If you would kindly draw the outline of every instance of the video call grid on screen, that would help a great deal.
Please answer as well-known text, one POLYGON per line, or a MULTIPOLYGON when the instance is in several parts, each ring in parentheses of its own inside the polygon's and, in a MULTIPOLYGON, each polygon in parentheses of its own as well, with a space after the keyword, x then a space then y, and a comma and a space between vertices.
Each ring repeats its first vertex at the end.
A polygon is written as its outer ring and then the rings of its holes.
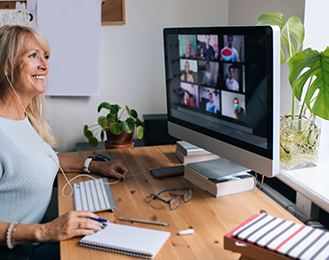
POLYGON ((168 114, 173 120, 179 119, 203 128, 225 135, 232 135, 221 129, 229 127, 239 141, 244 140, 248 144, 267 149, 271 142, 272 126, 268 119, 273 111, 266 111, 272 101, 272 93, 267 93, 267 86, 272 80, 272 58, 270 54, 272 41, 270 32, 261 28, 248 30, 231 27, 214 27, 212 28, 179 28, 165 29, 164 34, 165 38, 166 69, 168 104, 168 114), (202 114, 202 121, 188 119, 194 110, 196 116, 202 114))

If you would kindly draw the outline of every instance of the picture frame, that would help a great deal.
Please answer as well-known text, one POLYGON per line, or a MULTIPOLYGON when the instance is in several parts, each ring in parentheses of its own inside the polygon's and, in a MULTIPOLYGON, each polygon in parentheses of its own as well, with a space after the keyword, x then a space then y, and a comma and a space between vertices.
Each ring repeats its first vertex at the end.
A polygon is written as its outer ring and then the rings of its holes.
POLYGON ((101 25, 123 25, 126 23, 125 10, 125 0, 107 0, 102 2, 101 19, 101 25))

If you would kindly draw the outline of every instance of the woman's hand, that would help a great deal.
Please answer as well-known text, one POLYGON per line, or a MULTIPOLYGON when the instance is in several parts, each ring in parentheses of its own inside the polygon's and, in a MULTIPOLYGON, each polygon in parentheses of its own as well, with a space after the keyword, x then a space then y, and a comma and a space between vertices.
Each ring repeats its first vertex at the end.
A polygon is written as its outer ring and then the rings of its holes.
POLYGON ((116 160, 103 162, 97 161, 91 161, 89 167, 89 169, 93 172, 99 172, 105 176, 110 177, 114 177, 122 181, 124 180, 128 172, 128 170, 121 160, 117 159, 116 160))
POLYGON ((38 226, 37 237, 38 242, 56 242, 69 239, 77 236, 81 236, 90 235, 98 232, 104 229, 106 225, 97 221, 90 219, 91 218, 98 218, 97 214, 87 211, 70 211, 52 221, 45 224, 41 224, 38 226))
MULTIPOLYGON (((117 160, 103 162, 99 161, 91 161, 89 165, 89 170, 92 172, 98 172, 106 176, 110 177, 114 177, 118 179, 123 181, 128 172, 128 170, 121 160, 117 159, 117 160)), ((85 159, 74 158, 74 157, 64 154, 58 154, 59 161, 61 166, 65 173, 66 172, 83 172, 83 168, 85 160, 85 159)))

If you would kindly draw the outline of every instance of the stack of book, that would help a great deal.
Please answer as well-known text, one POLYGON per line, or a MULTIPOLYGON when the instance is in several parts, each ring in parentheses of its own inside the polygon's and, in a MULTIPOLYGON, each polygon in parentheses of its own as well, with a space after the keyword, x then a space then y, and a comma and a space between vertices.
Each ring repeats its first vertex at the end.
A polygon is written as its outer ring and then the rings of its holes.
POLYGON ((208 151, 196 146, 184 141, 177 141, 176 144, 176 157, 184 164, 196 162, 212 160, 217 159, 220 157, 208 151))
POLYGON ((222 158, 214 160, 186 164, 184 167, 184 175, 183 177, 215 197, 219 197, 233 194, 253 190, 256 185, 256 180, 254 176, 248 173, 249 169, 246 168, 222 158))

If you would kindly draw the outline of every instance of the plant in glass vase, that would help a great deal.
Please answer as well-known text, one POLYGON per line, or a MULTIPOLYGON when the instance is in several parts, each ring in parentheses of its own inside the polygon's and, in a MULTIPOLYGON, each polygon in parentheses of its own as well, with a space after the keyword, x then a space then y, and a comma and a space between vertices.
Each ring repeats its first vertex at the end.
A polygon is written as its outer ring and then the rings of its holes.
POLYGON ((281 33, 281 64, 288 62, 289 70, 289 82, 291 86, 292 94, 292 112, 282 116, 280 128, 280 157, 281 165, 288 169, 301 165, 310 164, 317 164, 319 148, 321 122, 318 117, 328 120, 329 116, 329 48, 322 52, 308 48, 304 50, 298 51, 302 45, 304 38, 304 27, 300 19, 296 16, 290 17, 286 22, 282 13, 268 13, 260 15, 257 25, 279 25, 281 33), (296 107, 296 98, 300 105, 296 107))
POLYGON ((144 130, 143 131, 144 123, 138 118, 138 114, 135 109, 131 109, 126 105, 124 109, 120 111, 121 107, 116 104, 110 104, 107 102, 103 102, 98 106, 97 111, 99 112, 103 109, 109 110, 107 116, 99 116, 96 124, 91 126, 85 125, 84 128, 84 136, 88 139, 90 146, 97 147, 98 141, 95 136, 100 133, 101 140, 103 141, 106 134, 107 138, 104 144, 106 148, 129 146, 133 145, 133 136, 135 128, 137 128, 137 137, 142 140, 143 136, 144 130), (125 121, 123 118, 126 116, 125 121))

